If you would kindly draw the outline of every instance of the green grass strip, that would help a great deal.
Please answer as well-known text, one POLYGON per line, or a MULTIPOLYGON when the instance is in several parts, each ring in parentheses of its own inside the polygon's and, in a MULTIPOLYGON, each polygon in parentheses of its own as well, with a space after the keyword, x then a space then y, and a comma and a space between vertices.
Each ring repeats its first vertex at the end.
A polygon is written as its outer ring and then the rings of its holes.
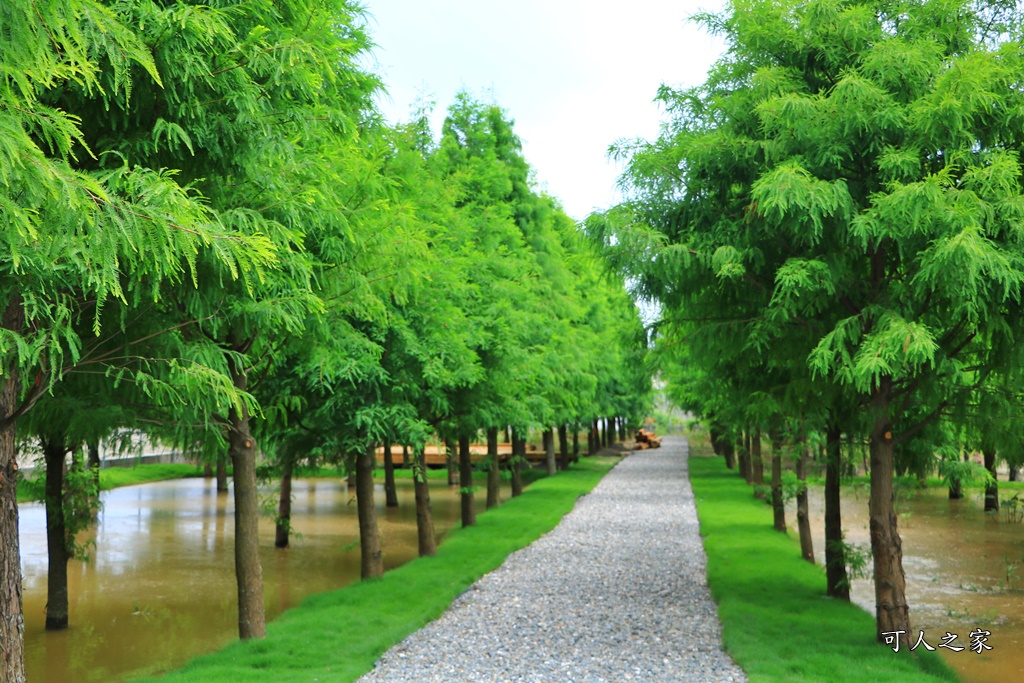
POLYGON ((772 530, 771 508, 752 497, 751 490, 720 458, 690 457, 689 466, 708 563, 708 582, 718 606, 726 649, 754 683, 818 683, 890 683, 958 681, 956 674, 933 652, 898 652, 876 642, 874 617, 853 604, 829 598, 825 593, 824 569, 802 561, 796 540, 772 530))
POLYGON ((478 526, 449 532, 435 557, 417 559, 387 573, 379 580, 358 582, 344 588, 310 597, 269 624, 266 640, 236 642, 218 652, 195 659, 184 668, 158 680, 166 682, 239 683, 247 681, 285 683, 292 681, 351 682, 368 671, 386 650, 443 613, 453 600, 481 576, 499 567, 510 553, 526 546, 553 528, 573 507, 578 497, 590 491, 619 458, 615 457, 585 458, 566 472, 533 483, 522 495, 478 516, 478 526))
MULTIPOLYGON (((192 464, 171 463, 167 464, 143 464, 128 468, 114 467, 100 470, 100 490, 108 490, 125 486, 175 479, 202 476, 202 468, 192 464)), ((44 477, 37 476, 31 479, 19 479, 17 486, 17 502, 41 501, 45 496, 44 477)))

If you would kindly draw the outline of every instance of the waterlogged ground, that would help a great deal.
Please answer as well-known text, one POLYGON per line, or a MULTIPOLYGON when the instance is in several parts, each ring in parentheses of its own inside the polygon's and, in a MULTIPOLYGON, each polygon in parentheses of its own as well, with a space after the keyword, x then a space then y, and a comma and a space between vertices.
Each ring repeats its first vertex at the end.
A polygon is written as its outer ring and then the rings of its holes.
MULTIPOLYGON (((914 642, 923 629, 926 642, 937 648, 948 631, 959 636, 951 645, 970 647, 969 634, 978 628, 992 632, 986 643, 994 649, 978 654, 968 649, 958 652, 940 648, 946 660, 967 683, 1002 683, 1024 679, 1024 525, 1008 522, 1000 515, 985 514, 979 492, 959 501, 949 501, 946 488, 931 488, 909 495, 898 495, 897 502, 914 642)), ((844 486, 842 503, 843 523, 847 541, 869 547, 867 491, 844 486)), ((809 491, 817 562, 824 562, 823 498, 820 486, 809 491)), ((852 599, 874 614, 874 589, 870 580, 854 581, 852 599)), ((795 510, 788 509, 787 520, 795 530, 795 510)))
MULTIPOLYGON (((188 479, 135 486, 105 492, 98 526, 78 540, 94 542, 88 562, 72 561, 69 566, 70 630, 55 633, 44 631, 47 569, 44 509, 40 504, 22 504, 20 519, 28 679, 34 683, 111 682, 178 667, 196 655, 217 649, 237 638, 237 620, 233 558, 233 506, 230 494, 216 495, 213 479, 188 479)), ((300 535, 289 550, 274 550, 272 517, 261 520, 260 531, 267 616, 272 618, 309 595, 343 586, 359 578, 358 532, 354 496, 340 479, 314 479, 295 482, 292 524, 300 535)), ((386 568, 394 567, 416 556, 416 529, 412 482, 398 481, 399 509, 385 509, 383 491, 378 485, 377 504, 386 568)), ((431 496, 436 530, 440 536, 458 521, 457 489, 432 481, 431 496)))

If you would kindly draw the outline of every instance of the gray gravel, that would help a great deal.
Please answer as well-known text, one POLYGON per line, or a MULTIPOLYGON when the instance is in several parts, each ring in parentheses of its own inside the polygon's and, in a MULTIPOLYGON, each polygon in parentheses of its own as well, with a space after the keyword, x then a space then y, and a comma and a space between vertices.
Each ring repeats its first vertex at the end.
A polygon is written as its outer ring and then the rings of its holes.
POLYGON ((546 536, 508 557, 503 566, 477 582, 454 602, 443 616, 389 650, 362 682, 585 682, 590 683, 706 681, 715 683, 748 680, 722 648, 719 621, 706 583, 705 554, 699 537, 697 518, 687 472, 687 445, 683 438, 666 438, 662 449, 637 452, 627 457, 546 536))

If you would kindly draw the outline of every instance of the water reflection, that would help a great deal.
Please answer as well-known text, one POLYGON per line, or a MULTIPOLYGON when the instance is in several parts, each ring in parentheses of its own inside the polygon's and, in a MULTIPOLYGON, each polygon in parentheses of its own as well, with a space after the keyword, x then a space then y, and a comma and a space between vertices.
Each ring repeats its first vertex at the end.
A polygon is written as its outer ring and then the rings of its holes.
MULTIPOLYGON (((1024 639, 1024 526, 1003 521, 999 516, 984 513, 980 492, 959 501, 949 501, 945 488, 932 488, 907 496, 898 496, 899 531, 903 540, 904 564, 914 643, 920 630, 924 630, 927 643, 936 648, 947 631, 960 635, 954 645, 970 646, 969 632, 979 627, 992 632, 987 643, 994 648, 979 655, 966 649, 958 653, 939 648, 947 662, 959 673, 965 683, 999 683, 1024 679, 1024 653, 1019 649, 1024 639)), ((842 503, 843 524, 847 542, 870 546, 867 493, 844 487, 842 503)), ((823 496, 820 488, 810 490, 811 519, 818 564, 824 562, 823 496)), ((851 599, 874 615, 874 589, 870 579, 853 582, 851 599)), ((795 510, 789 509, 788 522, 795 524, 795 510)))
MULTIPOLYGON (((129 487, 105 492, 98 524, 78 540, 94 542, 89 563, 73 561, 69 564, 70 630, 55 633, 44 631, 47 568, 44 508, 38 504, 21 505, 20 533, 24 584, 25 638, 28 679, 34 683, 116 681, 175 668, 200 653, 214 650, 236 639, 237 618, 233 560, 233 504, 231 494, 216 494, 214 480, 187 479, 129 487)), ((273 519, 260 520, 260 534, 267 616, 271 619, 309 595, 337 588, 358 579, 360 563, 355 502, 343 480, 321 479, 295 481, 292 524, 297 533, 290 549, 275 551, 273 519)), ((386 570, 415 557, 417 551, 414 498, 411 480, 398 481, 399 508, 385 508, 382 487, 376 493, 386 570)), ((436 532, 442 534, 459 520, 458 490, 439 482, 430 486, 436 532)))

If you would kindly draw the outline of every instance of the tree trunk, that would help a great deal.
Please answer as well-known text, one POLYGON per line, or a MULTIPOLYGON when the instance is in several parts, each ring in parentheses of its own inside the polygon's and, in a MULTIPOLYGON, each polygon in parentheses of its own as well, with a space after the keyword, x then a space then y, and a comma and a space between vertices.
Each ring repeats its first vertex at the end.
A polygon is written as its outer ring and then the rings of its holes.
POLYGON ((800 489, 796 496, 797 508, 797 518, 802 558, 815 565, 812 534, 809 520, 808 499, 808 493, 806 483, 807 446, 806 441, 800 443, 800 450, 796 468, 797 477, 800 484, 800 489))
MULTIPOLYGON (((13 362, 5 369, 5 376, 0 379, 0 680, 4 683, 25 683, 22 600, 22 588, 16 486, 18 470, 15 445, 16 428, 15 421, 8 418, 16 411, 20 385, 18 366, 13 362)), ((1 324, 3 329, 20 333, 23 327, 24 319, 20 296, 14 295, 3 312, 1 324)))
POLYGON ((371 440, 356 454, 356 490, 361 556, 361 580, 379 578, 383 573, 382 552, 374 498, 374 490, 373 471, 375 463, 375 445, 371 440))
POLYGON ((563 423, 558 426, 559 450, 559 469, 564 471, 568 469, 569 465, 569 452, 567 430, 567 425, 563 423))
POLYGON ((385 483, 386 507, 398 507, 397 491, 394 472, 393 456, 391 451, 392 445, 389 440, 384 443, 384 459, 385 483))
POLYGON ((836 423, 828 423, 826 433, 826 471, 824 496, 825 548, 825 556, 827 587, 827 594, 832 597, 848 601, 850 600, 849 582, 843 549, 843 537, 841 521, 840 495, 841 489, 841 429, 836 423))
POLYGON ((619 439, 621 443, 627 441, 627 434, 626 419, 623 417, 619 417, 619 439))
POLYGON ((996 453, 994 449, 986 446, 983 450, 984 465, 992 477, 993 483, 986 486, 984 498, 984 510, 987 512, 993 511, 998 512, 999 508, 998 487, 996 480, 996 453))
POLYGON ((415 450, 413 469, 419 556, 436 556, 436 541, 430 503, 429 487, 426 475, 425 458, 423 447, 419 446, 415 450))
MULTIPOLYGON (((259 519, 259 504, 255 465, 257 450, 257 445, 250 431, 250 417, 247 407, 243 403, 241 413, 233 404, 229 411, 229 452, 233 466, 235 567, 237 584, 239 634, 241 639, 261 638, 265 637, 265 616, 262 568, 259 553, 258 523, 259 519)), ((247 382, 245 371, 233 366, 232 373, 235 387, 242 391, 246 390, 247 382)))
POLYGON ((225 493, 229 491, 226 462, 225 458, 223 456, 219 456, 216 465, 216 489, 217 493, 225 493))
POLYGON ((883 633, 904 632, 897 637, 906 644, 911 629, 908 606, 905 593, 905 576, 902 564, 902 550, 894 504, 893 477, 893 440, 888 393, 891 386, 890 378, 883 378, 872 400, 874 416, 870 442, 870 474, 869 523, 874 565, 874 579, 876 599, 876 622, 879 642, 884 642, 883 633))
POLYGON ((1018 474, 1019 468, 1013 464, 1009 462, 1008 467, 1009 471, 1008 476, 1008 481, 1013 482, 1018 481, 1018 474))
POLYGON ((543 441, 545 453, 545 457, 547 472, 548 476, 554 476, 557 472, 557 468, 554 444, 554 432, 552 428, 548 426, 543 433, 543 441))
POLYGON ((476 519, 470 446, 470 439, 468 435, 461 435, 458 440, 459 451, 458 455, 460 490, 461 512, 461 520, 463 528, 476 525, 476 519))
POLYGON ((572 435, 572 462, 578 462, 579 454, 579 425, 574 424, 572 435))
POLYGON ((280 549, 289 547, 290 527, 290 518, 292 498, 292 482, 294 466, 294 461, 289 451, 282 450, 282 470, 278 510, 275 532, 275 547, 280 549))
MULTIPOLYGON (((751 437, 751 444, 750 448, 752 479, 755 486, 764 487, 764 470, 762 456, 761 436, 760 429, 755 429, 751 437)), ((755 490, 755 496, 763 500, 764 497, 763 490, 755 490)))
POLYGON ((499 505, 500 485, 500 465, 498 453, 498 427, 491 427, 487 429, 487 455, 488 471, 487 486, 486 509, 490 509, 499 505))
POLYGON ((46 630, 63 630, 68 628, 68 600, 67 567, 69 554, 64 502, 64 471, 67 448, 64 439, 58 438, 53 441, 44 441, 43 448, 46 471, 45 476, 45 511, 47 526, 48 569, 46 614, 45 625, 46 630))
POLYGON ((787 529, 786 525, 782 486, 782 443, 778 437, 774 436, 771 439, 771 501, 773 512, 773 528, 782 533, 786 533, 787 529))
POLYGON ((512 435, 513 456, 511 460, 511 469, 512 473, 511 482, 511 494, 513 498, 522 495, 523 487, 521 469, 521 465, 525 458, 525 439, 520 437, 517 429, 513 427, 512 435))
POLYGON ((608 435, 607 418, 599 418, 599 444, 601 448, 608 448, 608 435))
POLYGON ((736 466, 735 449, 734 444, 730 441, 726 441, 723 445, 723 453, 727 469, 734 470, 736 466))
POLYGON ((457 459, 456 443, 451 440, 447 439, 444 441, 445 447, 445 460, 447 472, 447 482, 449 486, 456 486, 461 484, 457 459))
POLYGON ((95 486, 98 495, 100 488, 100 470, 101 466, 99 448, 99 439, 92 439, 87 444, 88 457, 87 464, 88 469, 92 472, 95 486))
POLYGON ((748 485, 752 484, 752 468, 750 454, 750 434, 748 430, 743 431, 743 442, 741 446, 739 457, 739 473, 745 480, 748 485))

